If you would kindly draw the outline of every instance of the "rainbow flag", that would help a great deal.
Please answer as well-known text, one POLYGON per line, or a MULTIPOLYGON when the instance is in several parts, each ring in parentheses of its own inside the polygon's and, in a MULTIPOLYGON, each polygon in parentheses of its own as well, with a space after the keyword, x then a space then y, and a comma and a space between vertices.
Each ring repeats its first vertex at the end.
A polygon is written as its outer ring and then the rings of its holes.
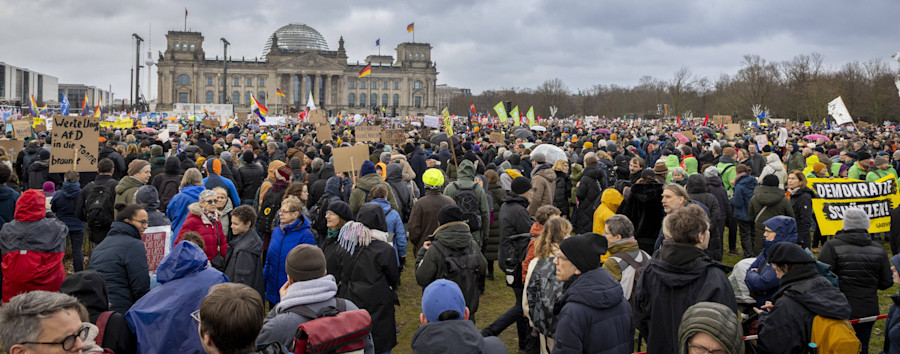
POLYGON ((102 97, 98 97, 98 101, 93 117, 99 118, 102 117, 102 107, 101 109, 102 103, 102 97))
POLYGON ((278 89, 276 89, 276 95, 283 97, 285 97, 286 96, 284 92, 282 90, 278 89))
POLYGON ((410 23, 407 27, 408 34, 409 33, 414 31, 414 23, 410 23))
POLYGON ((81 111, 80 115, 83 116, 87 115, 88 111, 87 100, 88 102, 88 96, 86 92, 85 94, 82 106, 81 107, 81 111))
POLYGON ((210 112, 204 107, 202 110, 206 117, 214 117, 215 113, 214 112, 212 113, 210 112))
POLYGON ((29 98, 30 98, 30 101, 29 108, 33 117, 38 117, 39 115, 40 110, 37 105, 33 95, 32 93, 29 98))
POLYGON ((251 112, 256 113, 259 118, 264 122, 266 121, 265 117, 267 113, 267 108, 263 105, 259 103, 255 97, 255 96, 251 95, 251 112))
POLYGON ((371 74, 371 63, 364 68, 360 72, 358 77, 361 78, 362 78, 371 74))

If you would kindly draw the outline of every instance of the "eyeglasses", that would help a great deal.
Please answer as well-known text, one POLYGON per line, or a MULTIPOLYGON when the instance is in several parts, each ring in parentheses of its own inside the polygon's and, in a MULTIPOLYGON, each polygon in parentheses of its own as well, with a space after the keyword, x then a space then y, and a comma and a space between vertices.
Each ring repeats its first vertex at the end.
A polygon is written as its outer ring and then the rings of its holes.
POLYGON ((68 352, 73 350, 79 338, 84 342, 87 338, 88 334, 88 327, 82 327, 77 333, 67 336, 59 342, 23 342, 20 344, 55 345, 61 345, 63 350, 68 352))
POLYGON ((693 354, 725 354, 726 352, 725 350, 721 349, 711 350, 705 347, 697 345, 689 344, 688 347, 690 353, 693 354))
POLYGON ((299 210, 291 210, 281 209, 280 208, 279 213, 286 213, 284 214, 289 213, 296 212, 299 210))
POLYGON ((212 205, 216 204, 217 201, 215 200, 206 200, 202 202, 206 204, 212 205))
POLYGON ((190 314, 191 318, 195 321, 195 323, 199 325, 201 321, 200 319, 199 310, 196 310, 190 314))

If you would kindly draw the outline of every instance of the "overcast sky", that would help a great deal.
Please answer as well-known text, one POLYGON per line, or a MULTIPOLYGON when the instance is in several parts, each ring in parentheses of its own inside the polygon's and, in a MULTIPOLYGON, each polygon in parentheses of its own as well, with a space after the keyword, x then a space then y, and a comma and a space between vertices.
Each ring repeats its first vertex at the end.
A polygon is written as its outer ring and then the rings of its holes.
MULTIPOLYGON (((803 53, 820 52, 831 69, 849 62, 885 58, 900 50, 897 16, 900 12, 900 0, 835 1, 782 0, 553 0, 359 1, 331 0, 323 1, 139 0, 131 1, 75 0, 0 0, 0 61, 59 77, 60 83, 81 83, 105 88, 111 85, 118 99, 129 95, 129 73, 134 61, 133 32, 152 40, 153 56, 164 47, 166 30, 183 30, 185 6, 189 12, 187 27, 204 34, 206 57, 221 55, 220 36, 229 39, 232 58, 260 56, 267 38, 278 28, 289 23, 303 23, 319 30, 334 51, 342 34, 351 63, 377 52, 374 40, 381 38, 382 54, 393 54, 397 43, 413 40, 405 26, 415 21, 415 40, 433 45, 432 57, 439 71, 438 82, 472 89, 474 93, 496 88, 534 88, 549 78, 561 78, 571 90, 606 84, 633 86, 645 74, 667 80, 683 65, 697 74, 714 78, 723 73, 734 74, 739 68, 744 54, 755 53, 770 61, 782 61, 803 53)), ((155 69, 151 87, 156 97, 155 69)), ((142 51, 142 63, 147 52, 146 41, 142 51)), ((145 88, 146 74, 141 79, 145 88)))

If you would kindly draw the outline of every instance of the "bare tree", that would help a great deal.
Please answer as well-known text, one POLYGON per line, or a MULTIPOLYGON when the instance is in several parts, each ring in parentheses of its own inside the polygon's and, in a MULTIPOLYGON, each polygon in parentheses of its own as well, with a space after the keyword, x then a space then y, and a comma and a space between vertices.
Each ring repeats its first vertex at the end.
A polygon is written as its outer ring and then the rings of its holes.
POLYGON ((740 86, 745 100, 744 104, 747 106, 758 104, 765 107, 769 105, 769 101, 778 84, 779 74, 776 64, 770 64, 758 55, 748 54, 743 57, 742 69, 737 72, 736 79, 741 82, 740 86))
POLYGON ((696 87, 698 80, 692 73, 689 68, 685 66, 675 72, 672 80, 667 83, 666 92, 668 94, 671 104, 671 108, 670 112, 674 112, 677 114, 685 110, 691 96, 696 94, 696 87))

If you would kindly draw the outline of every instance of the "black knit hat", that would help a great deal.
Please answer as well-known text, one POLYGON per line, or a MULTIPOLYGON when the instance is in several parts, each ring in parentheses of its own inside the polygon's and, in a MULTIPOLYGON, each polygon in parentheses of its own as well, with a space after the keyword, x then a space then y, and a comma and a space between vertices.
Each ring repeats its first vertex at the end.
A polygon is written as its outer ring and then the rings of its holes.
POLYGON ((588 234, 572 236, 565 239, 559 245, 560 250, 570 262, 583 273, 596 269, 600 266, 600 256, 606 253, 608 248, 607 238, 593 232, 588 234))
POLYGON ((454 204, 449 204, 442 207, 438 213, 438 217, 439 225, 443 225, 450 222, 465 221, 461 208, 454 204))
POLYGON ((523 194, 532 188, 532 184, 527 178, 520 176, 512 180, 511 187, 511 191, 516 194, 523 194))
POLYGON ((767 186, 777 187, 779 185, 779 181, 777 177, 774 175, 770 174, 765 176, 762 181, 762 185, 767 186))
POLYGON ((778 242, 770 247, 768 253, 768 262, 775 264, 798 264, 815 263, 815 260, 798 245, 790 242, 778 242))
POLYGON ((327 212, 328 210, 334 213, 338 216, 345 221, 353 221, 354 217, 350 206, 346 202, 340 201, 335 201, 328 204, 327 212))
POLYGON ((248 150, 247 150, 241 155, 241 159, 247 164, 251 164, 253 162, 254 158, 254 156, 252 152, 248 150))

